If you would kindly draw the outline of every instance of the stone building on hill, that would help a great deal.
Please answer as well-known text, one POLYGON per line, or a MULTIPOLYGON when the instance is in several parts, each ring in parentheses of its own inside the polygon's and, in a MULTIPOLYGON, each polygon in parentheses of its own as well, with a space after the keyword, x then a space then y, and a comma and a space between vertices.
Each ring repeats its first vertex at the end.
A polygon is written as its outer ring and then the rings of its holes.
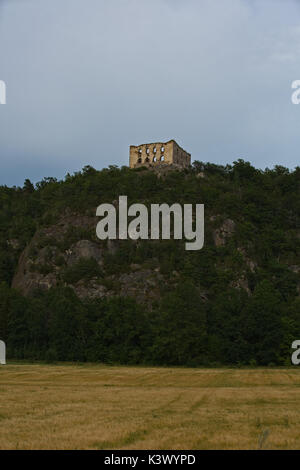
POLYGON ((173 165, 184 168, 190 166, 191 162, 191 155, 184 150, 173 139, 165 143, 159 142, 147 144, 143 144, 138 146, 130 146, 130 157, 129 164, 130 168, 135 168, 141 166, 151 166, 165 164, 173 165))

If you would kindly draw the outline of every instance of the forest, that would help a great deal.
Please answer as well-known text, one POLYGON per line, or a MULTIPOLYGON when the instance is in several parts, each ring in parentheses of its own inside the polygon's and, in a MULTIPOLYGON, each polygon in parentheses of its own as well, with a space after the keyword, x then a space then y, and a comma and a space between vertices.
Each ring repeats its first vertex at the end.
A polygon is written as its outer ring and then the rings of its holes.
POLYGON ((300 167, 290 170, 281 166, 263 170, 254 168, 249 162, 239 159, 229 166, 195 161, 189 169, 160 172, 145 168, 133 169, 111 166, 100 171, 88 166, 60 181, 50 176, 35 184, 26 178, 23 187, 0 186, 0 338, 6 341, 8 358, 51 362, 60 361, 100 362, 110 364, 130 364, 190 366, 223 366, 290 365, 291 343, 300 337, 300 167), (55 286, 26 293, 12 287, 22 254, 42 230, 55 226, 65 214, 95 216, 98 204, 115 202, 122 195, 128 195, 128 204, 142 203, 148 206, 155 203, 205 204, 205 246, 200 251, 185 251, 183 242, 176 240, 121 240, 113 252, 107 251, 103 244, 103 260, 100 265, 94 258, 81 258, 71 265, 66 262, 65 251, 79 240, 89 240, 97 245, 96 229, 70 230, 64 239, 39 240, 40 246, 30 251, 32 269, 42 280, 51 273, 56 276, 55 286), (133 267, 160 273, 161 282, 146 289, 156 293, 144 301, 137 296, 120 294, 120 274, 132 273, 133 267), (91 279, 104 286, 108 294, 100 297, 78 296, 74 287, 81 282, 89 293, 91 279), (220 228, 228 219, 234 226, 234 231, 222 240, 220 228), (34 263, 41 249, 50 251, 46 262, 34 263), (54 246, 60 252, 53 258, 51 250, 54 246))

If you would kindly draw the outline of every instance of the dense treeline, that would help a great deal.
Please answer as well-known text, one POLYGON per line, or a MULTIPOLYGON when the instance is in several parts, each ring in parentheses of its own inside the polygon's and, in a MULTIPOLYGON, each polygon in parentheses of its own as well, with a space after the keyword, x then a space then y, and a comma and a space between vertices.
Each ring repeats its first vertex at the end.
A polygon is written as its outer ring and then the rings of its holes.
POLYGON ((262 281, 256 288, 250 299, 244 292, 232 289, 220 294, 211 302, 202 302, 196 289, 191 283, 185 282, 174 292, 169 292, 154 310, 148 311, 133 299, 116 297, 109 299, 84 302, 79 299, 70 288, 59 288, 44 292, 37 292, 35 296, 25 298, 2 283, 0 290, 1 337, 5 338, 10 356, 22 359, 56 361, 98 361, 106 363, 172 365, 183 365, 194 366, 198 365, 243 364, 277 364, 285 365, 289 363, 292 341, 299 336, 300 322, 300 299, 295 299, 288 304, 283 301, 279 294, 269 281, 262 281))
POLYGON ((169 172, 161 179, 153 171, 111 167, 100 172, 86 166, 82 172, 67 176, 63 182, 47 177, 35 186, 27 179, 23 188, 0 187, 0 336, 6 341, 9 357, 54 361, 99 361, 109 363, 177 365, 260 364, 289 364, 292 340, 300 338, 299 257, 300 249, 300 199, 299 195, 300 167, 293 171, 277 166, 272 170, 258 171, 247 162, 240 160, 231 165, 221 166, 196 161, 190 170, 169 172), (39 228, 55 224, 59 216, 66 210, 95 215, 95 209, 100 203, 113 201, 123 194, 127 195, 129 202, 158 203, 205 203, 206 221, 205 247, 197 252, 186 252, 181 244, 173 241, 156 243, 144 242, 138 245, 128 242, 121 243, 117 252, 106 256, 104 272, 91 260, 82 260, 72 269, 65 270, 62 284, 47 291, 38 291, 26 298, 10 287, 20 254, 39 228), (161 289, 161 297, 150 306, 138 304, 136 299, 117 296, 100 300, 80 300, 71 288, 63 285, 85 278, 126 271, 131 263, 157 264, 166 280, 161 289), (213 225, 227 218, 234 220, 236 225, 234 236, 221 246, 216 246, 212 237, 213 225), (236 288, 235 283, 241 277, 246 278, 248 289, 236 288), (251 270, 242 253, 254 263, 251 270), (172 272, 176 272, 177 283, 171 282, 172 272))

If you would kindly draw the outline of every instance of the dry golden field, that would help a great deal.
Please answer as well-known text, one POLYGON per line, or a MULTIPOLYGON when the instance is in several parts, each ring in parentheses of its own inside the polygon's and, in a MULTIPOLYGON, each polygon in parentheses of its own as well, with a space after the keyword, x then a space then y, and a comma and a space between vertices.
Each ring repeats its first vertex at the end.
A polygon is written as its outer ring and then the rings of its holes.
POLYGON ((300 369, 207 369, 112 367, 97 365, 45 365, 9 364, 0 368, 0 449, 258 449, 300 449, 300 369))

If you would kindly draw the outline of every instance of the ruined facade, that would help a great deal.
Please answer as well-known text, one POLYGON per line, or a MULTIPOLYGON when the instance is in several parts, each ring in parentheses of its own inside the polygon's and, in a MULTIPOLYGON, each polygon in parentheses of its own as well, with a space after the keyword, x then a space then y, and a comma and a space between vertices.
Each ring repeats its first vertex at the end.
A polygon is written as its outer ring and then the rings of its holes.
POLYGON ((138 146, 130 146, 130 159, 129 164, 131 168, 142 166, 148 166, 166 164, 173 164, 182 167, 188 167, 191 163, 191 155, 181 148, 173 139, 165 143, 160 142, 147 144, 143 144, 138 146))

